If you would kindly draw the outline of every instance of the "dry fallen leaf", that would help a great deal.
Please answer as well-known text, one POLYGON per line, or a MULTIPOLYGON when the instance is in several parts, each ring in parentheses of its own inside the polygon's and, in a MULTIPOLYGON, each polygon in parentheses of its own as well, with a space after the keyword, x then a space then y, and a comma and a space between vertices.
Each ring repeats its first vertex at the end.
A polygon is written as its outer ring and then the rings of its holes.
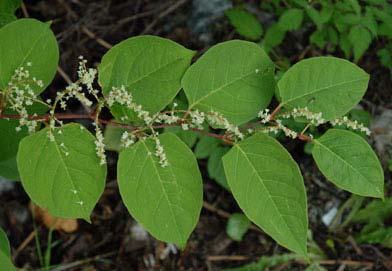
POLYGON ((78 223, 76 219, 66 219, 58 218, 53 216, 45 209, 43 209, 37 205, 31 202, 30 203, 30 207, 29 205, 31 211, 34 211, 36 220, 41 222, 49 229, 53 229, 64 232, 69 233, 75 232, 78 228, 78 223))

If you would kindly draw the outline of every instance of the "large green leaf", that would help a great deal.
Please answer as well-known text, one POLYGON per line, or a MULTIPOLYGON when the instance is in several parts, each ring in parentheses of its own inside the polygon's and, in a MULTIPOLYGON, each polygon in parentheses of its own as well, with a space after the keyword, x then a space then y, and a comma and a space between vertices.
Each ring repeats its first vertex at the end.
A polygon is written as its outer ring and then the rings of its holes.
POLYGON ((217 111, 227 118, 231 123, 238 124, 243 123, 257 116, 257 112, 269 105, 274 91, 274 65, 267 55, 257 44, 245 41, 234 40, 219 44, 211 48, 194 64, 187 71, 182 80, 182 85, 189 101, 190 108, 198 109, 202 111, 217 111))
POLYGON ((155 142, 151 139, 141 141, 120 153, 118 165, 118 180, 120 193, 125 204, 132 216, 140 223, 155 237, 160 240, 173 243, 183 247, 197 223, 202 205, 202 181, 195 157, 189 148, 176 135, 169 133, 163 133, 159 137, 167 157, 169 165, 165 167, 161 167, 155 154, 155 142))
POLYGON ((60 128, 56 128, 53 133, 55 140, 51 141, 48 135, 48 128, 42 130, 34 134, 24 138, 20 143, 17 158, 18 167, 23 187, 32 200, 40 206, 48 209, 54 216, 70 218, 82 218, 89 221, 90 214, 102 193, 104 188, 106 177, 106 166, 100 165, 100 160, 96 154, 95 147, 95 138, 84 128, 78 124, 68 124, 60 128))
POLYGON ((0 91, 9 85, 8 83, 17 68, 22 67, 29 68, 31 80, 34 76, 37 80, 42 80, 43 84, 41 88, 35 84, 31 87, 38 93, 42 92, 52 80, 56 72, 59 58, 59 53, 56 39, 50 28, 49 24, 38 21, 34 19, 21 19, 6 25, 0 29, 0 91), (28 67, 29 62, 32 66, 28 67))
POLYGON ((274 139, 262 133, 258 133, 233 146, 233 148, 223 158, 223 163, 228 182, 232 192, 237 202, 248 218, 259 226, 268 234, 280 244, 285 247, 304 256, 307 254, 307 229, 308 225, 307 214, 307 206, 305 189, 302 177, 298 166, 287 151, 274 139))
POLYGON ((302 107, 308 107, 311 112, 321 112, 326 120, 330 120, 344 115, 360 101, 366 91, 369 79, 369 75, 359 67, 349 61, 333 57, 314 57, 299 62, 289 69, 278 83, 279 92, 282 99, 282 105, 287 108, 302 107))
MULTIPOLYGON (((181 87, 180 82, 185 70, 189 67, 191 60, 195 53, 176 43, 167 39, 151 36, 140 36, 130 38, 116 45, 105 54, 99 67, 99 81, 102 87, 105 96, 115 87, 125 86, 127 90, 131 92, 136 103, 142 105, 143 109, 154 113, 160 111, 174 99, 181 87)), ((135 116, 123 106, 115 105, 110 109, 118 120, 123 116, 128 116, 131 120, 135 116)))
POLYGON ((235 27, 235 29, 240 35, 244 37, 252 40, 256 40, 260 39, 263 31, 260 23, 256 17, 247 11, 242 9, 236 8, 228 10, 224 14, 229 18, 231 24, 235 27))
POLYGON ((324 135, 319 138, 314 140, 315 145, 312 151, 312 154, 321 172, 332 182, 337 186, 353 193, 363 196, 367 196, 384 198, 384 179, 383 170, 375 153, 364 139, 360 136, 350 131, 337 129, 330 129, 324 135))

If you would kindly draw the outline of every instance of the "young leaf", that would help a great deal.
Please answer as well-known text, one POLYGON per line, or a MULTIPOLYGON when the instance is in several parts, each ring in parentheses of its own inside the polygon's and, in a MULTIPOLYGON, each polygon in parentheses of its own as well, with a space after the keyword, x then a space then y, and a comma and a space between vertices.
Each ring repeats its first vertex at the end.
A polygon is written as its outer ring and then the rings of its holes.
POLYGON ((334 119, 343 116, 359 102, 366 91, 369 79, 369 75, 363 70, 349 61, 333 57, 313 57, 299 62, 293 66, 286 72, 278 83, 279 92, 282 99, 282 106, 289 108, 300 107, 306 107, 313 112, 321 112, 324 118, 328 120, 334 119))
POLYGON ((256 40, 260 39, 263 31, 260 23, 255 16, 248 12, 248 11, 237 8, 233 8, 225 12, 226 16, 229 18, 230 22, 235 28, 238 33, 242 36, 251 40, 256 40))
POLYGON ((240 213, 235 213, 230 216, 226 228, 226 232, 229 237, 236 241, 242 241, 243 237, 246 233, 251 225, 251 221, 244 215, 240 213))
POLYGON ((268 52, 273 48, 281 44, 284 39, 286 33, 283 29, 282 30, 278 24, 275 24, 273 25, 267 29, 265 36, 262 42, 262 45, 265 51, 266 50, 268 52))
POLYGON ((22 0, 0 0, 0 12, 9 13, 13 13, 20 7, 22 0))
POLYGON ((250 120, 256 116, 258 111, 264 108, 270 103, 274 90, 274 65, 264 51, 257 44, 245 41, 235 40, 219 44, 211 48, 194 64, 187 71, 182 80, 182 85, 189 101, 189 107, 203 111, 215 111, 220 113, 229 120, 232 124, 240 124, 250 120))
POLYGON ((17 120, 0 120, 0 171, 0 175, 8 179, 16 180, 18 177, 18 173, 16 167, 16 156, 20 140, 28 134, 26 129, 24 127, 20 132, 16 132, 15 128, 18 127, 19 123, 17 120))
POLYGON ((362 26, 358 25, 351 28, 348 37, 353 47, 354 57, 354 61, 357 62, 362 56, 369 47, 372 41, 372 37, 370 32, 369 31, 369 30, 362 26))
POLYGON ((229 148, 225 147, 217 147, 211 154, 211 155, 208 160, 207 167, 208 174, 210 178, 215 180, 218 184, 225 188, 225 189, 230 190, 229 185, 228 187, 227 181, 224 170, 222 161, 222 157, 229 151, 229 148))
POLYGON ((307 228, 308 228, 306 195, 303 180, 298 166, 287 151, 282 147, 278 141, 262 133, 258 133, 233 146, 233 147, 223 158, 223 162, 224 168, 228 182, 235 199, 247 217, 261 228, 281 245, 303 256, 307 255, 307 228))
POLYGON ((286 31, 290 31, 299 29, 302 23, 303 18, 304 14, 303 10, 292 8, 294 9, 289 9, 284 12, 280 17, 278 23, 279 27, 283 30, 286 31))
POLYGON ((158 136, 168 160, 169 165, 165 167, 161 166, 155 154, 156 145, 152 139, 142 140, 120 153, 118 165, 118 179, 120 194, 131 215, 155 237, 160 240, 176 244, 183 247, 195 227, 199 217, 202 205, 202 181, 195 157, 189 148, 176 135, 169 133, 165 133, 158 136))
POLYGON ((119 152, 122 149, 121 138, 124 132, 127 131, 126 129, 118 126, 108 124, 105 128, 104 135, 104 139, 105 149, 107 150, 119 152))
POLYGON ((19 8, 21 3, 21 0, 0 0, 0 28, 7 24, 17 20, 17 18, 14 14, 17 8, 19 8))
POLYGON ((361 136, 349 131, 337 129, 330 129, 324 135, 319 138, 314 140, 314 146, 312 154, 320 170, 326 177, 330 181, 340 188, 362 196, 368 196, 382 198, 384 197, 384 177, 382 168, 376 155, 369 145, 361 136))
MULTIPOLYGON (((139 36, 130 38, 121 42, 108 51, 104 56, 99 67, 99 82, 103 89, 104 96, 109 94, 113 87, 118 87, 125 86, 127 90, 131 92, 136 103, 142 106, 144 110, 154 113, 161 110, 172 101, 181 88, 180 81, 185 71, 189 67, 192 57, 196 53, 170 40, 153 36, 139 36)), ((127 116, 131 119, 134 119, 134 114, 129 110, 118 105, 115 105, 110 109, 117 119, 121 119, 122 116, 127 116)))
POLYGON ((22 67, 29 69, 31 79, 35 78, 43 82, 42 88, 36 85, 31 86, 37 94, 43 91, 52 80, 56 72, 59 58, 59 52, 57 42, 49 24, 40 22, 33 19, 20 19, 5 26, 0 29, 0 92, 8 86, 8 83, 17 68, 22 67))
POLYGON ((175 127, 166 127, 164 130, 164 132, 170 132, 174 134, 178 137, 190 148, 192 148, 195 144, 197 140, 198 136, 198 133, 194 131, 190 130, 184 130, 180 127, 175 127))
POLYGON ((18 167, 23 187, 32 200, 42 207, 48 209, 52 215, 65 218, 82 218, 89 221, 90 214, 102 193, 104 188, 106 177, 106 166, 100 165, 100 160, 96 154, 95 147, 95 138, 84 128, 78 124, 67 124, 61 128, 57 128, 53 131, 54 141, 51 141, 48 135, 49 128, 44 129, 34 134, 24 138, 20 143, 17 158, 18 167))
POLYGON ((194 153, 197 159, 205 159, 209 157, 214 151, 214 150, 218 148, 221 141, 218 139, 213 137, 207 136, 201 136, 195 147, 194 153))

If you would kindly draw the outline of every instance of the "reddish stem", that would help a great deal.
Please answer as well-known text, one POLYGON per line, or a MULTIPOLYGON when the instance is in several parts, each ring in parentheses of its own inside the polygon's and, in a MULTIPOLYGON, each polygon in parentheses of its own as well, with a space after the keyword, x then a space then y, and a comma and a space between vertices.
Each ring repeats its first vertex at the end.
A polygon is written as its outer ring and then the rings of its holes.
POLYGON ((282 106, 282 104, 279 104, 273 111, 270 116, 270 119, 273 120, 275 116, 280 110, 282 106))
MULTIPOLYGON (((54 115, 56 119, 61 120, 80 119, 84 119, 95 120, 95 113, 89 114, 73 114, 61 113, 57 113, 54 115)), ((99 124, 111 125, 127 129, 134 130, 140 128, 132 125, 124 124, 111 120, 98 119, 99 124)), ((206 132, 202 130, 195 128, 190 128, 194 131, 199 132, 211 137, 214 137, 223 141, 228 144, 233 144, 233 142, 224 135, 220 135, 212 133, 206 132)), ((28 116, 29 119, 32 120, 49 121, 50 117, 49 113, 44 115, 34 116, 28 116)), ((0 119, 19 119, 22 117, 17 114, 0 114, 0 119)), ((181 123, 176 124, 162 124, 153 126, 151 127, 155 129, 159 129, 169 127, 175 127, 181 125, 181 123)))

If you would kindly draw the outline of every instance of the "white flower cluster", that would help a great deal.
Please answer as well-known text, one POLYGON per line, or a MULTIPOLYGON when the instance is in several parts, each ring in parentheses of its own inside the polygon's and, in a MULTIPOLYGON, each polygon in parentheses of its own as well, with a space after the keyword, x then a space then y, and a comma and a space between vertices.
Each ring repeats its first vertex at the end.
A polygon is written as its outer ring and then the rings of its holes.
POLYGON ((100 164, 102 165, 106 164, 105 146, 104 141, 104 137, 102 131, 97 123, 93 123, 94 127, 95 125, 96 133, 96 138, 95 142, 96 148, 96 153, 97 155, 100 159, 100 164))
MULTIPOLYGON (((35 132, 38 124, 37 120, 30 120, 26 107, 32 105, 34 101, 43 103, 37 99, 33 89, 34 85, 39 87, 43 87, 43 82, 34 78, 30 78, 30 74, 29 70, 23 67, 18 67, 15 71, 5 91, 4 91, 6 100, 10 103, 12 109, 20 115, 19 122, 19 126, 15 128, 17 132, 21 131, 22 127, 25 126, 27 127, 29 133, 35 132)), ((31 67, 33 65, 29 62, 27 66, 31 67)), ((37 116, 35 113, 33 117, 37 116)))
POLYGON ((90 94, 96 95, 98 94, 98 90, 93 89, 93 84, 95 80, 97 74, 97 70, 93 68, 86 68, 87 60, 85 60, 83 56, 79 56, 79 61, 78 74, 79 80, 81 84, 86 86, 87 89, 90 94))
POLYGON ((294 139, 298 137, 298 133, 294 131, 283 125, 281 120, 278 119, 275 121, 277 125, 277 129, 280 130, 282 130, 284 134, 288 137, 292 137, 290 138, 294 139))
POLYGON ((236 137, 240 139, 242 139, 244 138, 244 134, 240 131, 238 127, 232 124, 225 118, 219 113, 214 111, 210 111, 206 116, 206 118, 209 122, 212 125, 221 126, 230 133, 234 135, 236 137))
POLYGON ((154 117, 154 122, 158 123, 173 124, 179 122, 180 118, 179 117, 175 115, 175 110, 178 105, 176 102, 174 102, 171 110, 170 113, 157 113, 154 117))
POLYGON ((258 115, 258 116, 261 120, 261 122, 265 124, 266 123, 270 122, 271 120, 271 115, 269 113, 269 109, 264 109, 264 110, 259 112, 258 115))
POLYGON ((127 131, 123 132, 123 133, 121 137, 121 145, 126 148, 127 148, 134 144, 136 140, 135 134, 134 136, 131 132, 131 134, 128 133, 128 131, 127 131))
POLYGON ((364 126, 363 124, 359 123, 355 120, 353 121, 347 118, 349 117, 345 116, 342 118, 340 118, 330 121, 331 125, 335 126, 340 125, 346 126, 348 128, 358 131, 365 132, 368 137, 369 135, 370 137, 371 133, 370 129, 364 126))
POLYGON ((206 117, 204 112, 200 112, 197 110, 193 111, 190 111, 191 125, 192 128, 196 128, 202 130, 203 130, 203 124, 205 121, 206 117))
POLYGON ((136 112, 137 116, 143 120, 147 125, 151 125, 153 121, 153 119, 148 111, 143 110, 141 105, 136 104, 133 100, 132 94, 126 90, 124 86, 119 87, 121 88, 116 87, 112 87, 112 90, 110 91, 108 96, 106 100, 108 105, 111 106, 115 103, 117 103, 121 105, 125 105, 127 108, 132 110, 136 112))
POLYGON ((310 110, 306 107, 302 108, 295 108, 291 111, 285 114, 282 114, 281 117, 283 118, 287 118, 294 117, 292 118, 304 117, 312 124, 318 126, 323 124, 327 122, 326 121, 322 116, 322 113, 316 113, 309 111, 310 110))
POLYGON ((156 147, 155 156, 159 158, 159 163, 161 166, 162 167, 166 167, 169 165, 167 157, 163 147, 156 133, 153 137, 155 142, 156 147))

